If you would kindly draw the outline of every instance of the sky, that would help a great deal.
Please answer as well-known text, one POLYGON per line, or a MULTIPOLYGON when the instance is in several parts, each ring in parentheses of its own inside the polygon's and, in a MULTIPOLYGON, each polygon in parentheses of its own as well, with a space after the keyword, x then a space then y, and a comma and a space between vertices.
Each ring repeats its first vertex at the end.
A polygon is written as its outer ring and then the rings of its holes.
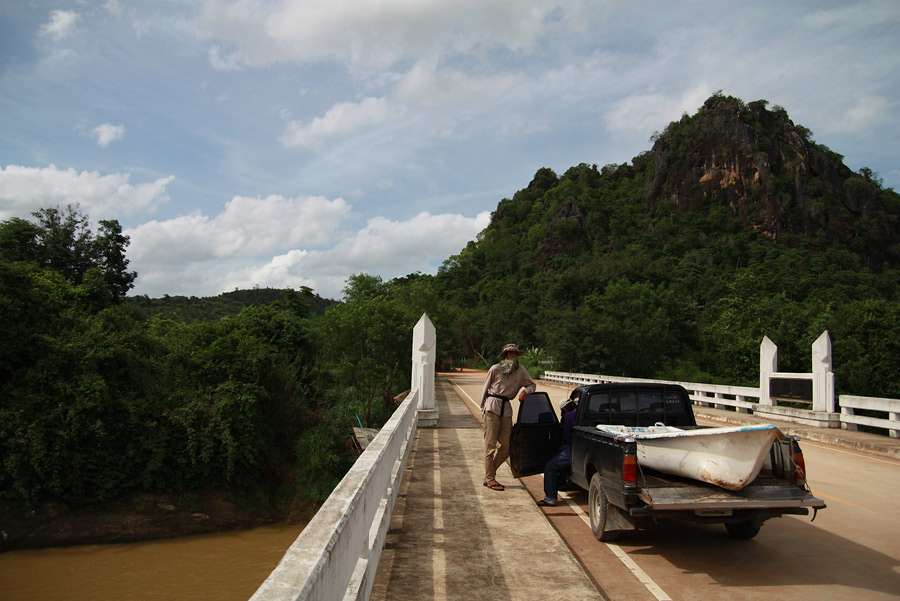
POLYGON ((785 108, 794 122, 812 130, 814 140, 840 154, 851 169, 872 168, 888 186, 900 190, 900 1, 559 0, 385 0, 93 1, 3 0, 0 4, 0 219, 25 218, 41 208, 75 205, 93 221, 117 219, 130 239, 126 257, 138 275, 132 294, 210 296, 237 289, 310 287, 323 297, 339 299, 348 277, 362 272, 388 279, 418 272, 432 274, 484 229, 499 201, 526 187, 537 170, 546 166, 561 174, 577 164, 622 164, 652 147, 651 136, 685 113, 692 114, 715 92, 785 108))

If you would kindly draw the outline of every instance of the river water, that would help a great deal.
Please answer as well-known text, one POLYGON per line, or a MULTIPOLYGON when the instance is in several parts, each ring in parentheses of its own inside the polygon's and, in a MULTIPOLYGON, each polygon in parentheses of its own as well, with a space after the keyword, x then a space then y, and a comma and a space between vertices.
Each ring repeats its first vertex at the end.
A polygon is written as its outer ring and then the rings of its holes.
POLYGON ((118 545, 94 545, 0 553, 0 598, 4 601, 167 601, 247 601, 274 568, 303 528, 302 524, 287 525, 279 524, 249 530, 118 545))

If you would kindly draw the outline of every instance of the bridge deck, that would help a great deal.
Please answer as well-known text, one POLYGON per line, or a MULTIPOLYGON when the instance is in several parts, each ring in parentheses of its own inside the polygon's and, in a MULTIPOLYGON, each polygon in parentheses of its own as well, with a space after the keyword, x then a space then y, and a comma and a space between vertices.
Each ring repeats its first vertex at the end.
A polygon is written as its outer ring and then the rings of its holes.
POLYGON ((520 482, 512 478, 507 464, 498 473, 498 478, 506 487, 505 492, 493 491, 483 487, 483 440, 481 426, 464 389, 473 397, 480 393, 484 373, 455 375, 451 378, 436 378, 435 393, 440 413, 438 427, 418 431, 380 562, 371 598, 375 600, 454 599, 469 601, 474 598, 574 601, 603 598, 520 482))

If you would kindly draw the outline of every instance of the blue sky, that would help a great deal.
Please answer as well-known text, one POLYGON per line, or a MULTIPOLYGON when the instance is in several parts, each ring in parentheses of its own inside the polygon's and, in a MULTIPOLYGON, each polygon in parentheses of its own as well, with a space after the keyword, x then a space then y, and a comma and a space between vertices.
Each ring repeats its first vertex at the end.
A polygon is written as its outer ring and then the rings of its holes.
POLYGON ((623 163, 651 147, 649 137, 686 112, 693 114, 714 91, 781 106, 855 170, 869 166, 890 186, 900 190, 900 3, 836 1, 543 1, 427 0, 51 1, 6 0, 0 4, 0 219, 27 218, 38 208, 78 203, 93 220, 117 218, 132 240, 127 255, 139 275, 133 294, 210 296, 237 288, 310 286, 325 297, 339 298, 347 277, 363 271, 387 279, 415 272, 432 273, 485 227, 498 202, 525 187, 541 166, 563 173, 572 165, 623 163))

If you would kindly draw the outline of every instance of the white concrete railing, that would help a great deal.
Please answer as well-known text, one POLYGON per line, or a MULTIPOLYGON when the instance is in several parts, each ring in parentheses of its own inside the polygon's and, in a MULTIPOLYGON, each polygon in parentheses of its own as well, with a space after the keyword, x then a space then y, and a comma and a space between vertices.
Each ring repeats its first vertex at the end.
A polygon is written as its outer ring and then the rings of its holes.
POLYGON ((690 399, 699 405, 719 408, 726 407, 732 408, 739 412, 749 413, 757 406, 760 395, 759 388, 755 387, 748 387, 646 379, 615 376, 558 372, 545 372, 543 378, 549 381, 578 386, 582 385, 607 382, 650 382, 680 385, 688 391, 690 399), (756 402, 749 401, 752 397, 756 402))
POLYGON ((277 566, 252 597, 250 601, 333 601, 337 600, 352 601, 365 600, 369 597, 389 524, 417 426, 418 390, 413 390, 365 450, 285 554, 277 566))
MULTIPOLYGON (((719 408, 727 407, 743 413, 759 412, 771 415, 775 407, 759 405, 760 393, 759 388, 633 378, 616 376, 559 372, 545 372, 543 378, 548 381, 577 386, 605 382, 651 382, 680 385, 687 390, 692 401, 700 405, 719 408)), ((885 429, 891 438, 900 438, 900 399, 894 399, 840 395, 839 404, 841 408, 840 425, 843 429, 856 430, 858 425, 863 425, 885 429), (854 410, 864 410, 885 413, 886 417, 875 417, 856 415, 854 410)), ((781 418, 806 424, 810 418, 797 417, 784 412, 781 418)), ((795 414, 813 413, 805 410, 793 410, 795 414)))
POLYGON ((863 425, 880 428, 887 429, 891 438, 900 438, 900 400, 894 399, 845 395, 839 395, 839 403, 841 410, 841 427, 850 430, 857 430, 859 425, 863 425), (887 414, 885 418, 856 415, 855 409, 878 412, 887 414))

